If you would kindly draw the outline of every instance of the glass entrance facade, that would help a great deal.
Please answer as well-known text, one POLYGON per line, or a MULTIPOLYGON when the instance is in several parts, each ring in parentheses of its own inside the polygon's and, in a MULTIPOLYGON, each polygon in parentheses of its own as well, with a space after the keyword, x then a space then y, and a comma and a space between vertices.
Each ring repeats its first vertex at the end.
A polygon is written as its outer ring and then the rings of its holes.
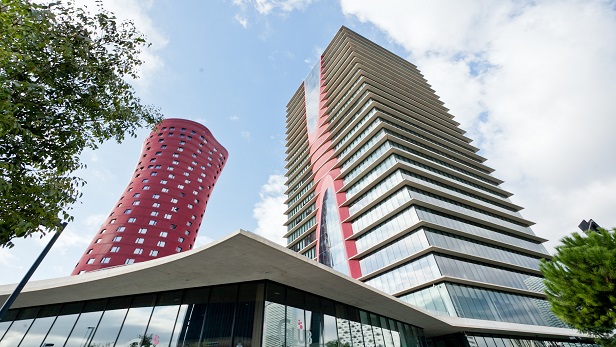
POLYGON ((109 347, 113 346, 134 347, 192 347, 196 346, 249 347, 253 346, 290 347, 358 347, 382 346, 386 347, 427 346, 422 329, 417 327, 302 291, 272 282, 247 282, 220 286, 195 288, 166 292, 145 294, 14 309, 0 323, 0 347, 60 346, 73 347, 109 347))

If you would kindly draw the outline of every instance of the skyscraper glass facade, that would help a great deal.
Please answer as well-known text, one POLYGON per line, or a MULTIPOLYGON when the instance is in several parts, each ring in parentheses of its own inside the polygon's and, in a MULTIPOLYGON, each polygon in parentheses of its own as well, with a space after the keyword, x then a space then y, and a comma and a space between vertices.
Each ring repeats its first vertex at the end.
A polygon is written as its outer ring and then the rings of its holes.
POLYGON ((512 195, 501 187, 503 181, 493 176, 493 172, 420 72, 414 65, 346 28, 342 28, 323 53, 320 60, 287 105, 287 239, 289 248, 414 305, 440 315, 543 326, 566 327, 550 312, 543 290, 538 260, 550 257, 542 244, 545 240, 532 233, 531 224, 519 214, 522 208, 508 199, 512 195), (318 99, 314 82, 319 70, 318 99))

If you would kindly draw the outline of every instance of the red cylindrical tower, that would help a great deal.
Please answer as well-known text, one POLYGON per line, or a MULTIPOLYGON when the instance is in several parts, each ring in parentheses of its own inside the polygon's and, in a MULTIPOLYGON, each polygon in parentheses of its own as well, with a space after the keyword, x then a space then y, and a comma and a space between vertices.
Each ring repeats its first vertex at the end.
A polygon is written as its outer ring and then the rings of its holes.
POLYGON ((144 143, 137 167, 127 187, 88 247, 73 271, 73 275, 109 267, 135 263, 157 258, 192 249, 212 190, 226 162, 228 154, 226 149, 217 141, 206 127, 193 121, 181 119, 165 119, 150 135, 144 143))

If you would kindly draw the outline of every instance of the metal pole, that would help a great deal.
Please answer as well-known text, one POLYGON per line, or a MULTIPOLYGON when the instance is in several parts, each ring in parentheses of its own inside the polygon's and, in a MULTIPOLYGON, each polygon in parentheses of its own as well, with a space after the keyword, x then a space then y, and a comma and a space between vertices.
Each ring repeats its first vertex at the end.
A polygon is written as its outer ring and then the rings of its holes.
POLYGON ((24 276, 21 281, 14 290, 0 309, 0 320, 2 320, 15 300, 36 270, 55 242, 65 228, 68 222, 63 222, 58 225, 62 228, 56 232, 41 253, 24 276))

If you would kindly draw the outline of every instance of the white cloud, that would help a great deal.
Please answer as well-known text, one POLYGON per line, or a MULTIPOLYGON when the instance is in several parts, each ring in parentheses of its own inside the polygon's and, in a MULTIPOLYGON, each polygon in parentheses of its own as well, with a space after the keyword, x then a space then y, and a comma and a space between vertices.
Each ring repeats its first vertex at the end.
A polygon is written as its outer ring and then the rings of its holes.
POLYGON ((248 26, 248 22, 247 18, 243 17, 238 14, 236 14, 234 18, 242 27, 246 29, 248 26))
POLYGON ((233 4, 242 8, 246 8, 248 5, 252 5, 257 12, 262 15, 267 15, 274 11, 284 13, 282 14, 291 12, 295 10, 302 10, 306 8, 313 0, 233 0, 233 4))
POLYGON ((251 137, 251 133, 247 131, 243 130, 242 130, 240 134, 241 134, 242 138, 249 140, 251 137))
POLYGON ((285 176, 273 174, 269 176, 267 183, 261 187, 260 196, 260 201, 256 203, 253 209, 253 216, 257 221, 257 227, 253 232, 275 242, 284 245, 286 240, 281 236, 286 233, 286 229, 283 225, 286 221, 284 213, 286 209, 284 193, 286 189, 284 184, 285 180, 285 176))
POLYGON ((229 120, 230 120, 234 122, 239 121, 240 119, 240 117, 235 115, 231 116, 230 115, 229 120))
POLYGON ((476 1, 396 1, 340 0, 344 13, 373 24, 385 32, 391 39, 411 52, 409 59, 416 64, 456 118, 488 159, 487 165, 496 169, 495 176, 505 180, 504 188, 516 194, 511 200, 527 208, 522 213, 527 218, 536 222, 535 230, 539 235, 550 239, 548 246, 554 246, 560 238, 574 230, 581 219, 593 218, 606 228, 616 225, 613 213, 615 207, 616 163, 613 159, 616 140, 611 131, 616 128, 616 104, 612 101, 616 91, 616 36, 616 11, 609 1, 559 1, 527 2, 486 0, 476 1))
MULTIPOLYGON (((157 51, 162 49, 168 44, 168 40, 165 36, 154 23, 147 12, 152 6, 153 0, 142 1, 136 0, 103 0, 102 3, 103 8, 113 13, 119 21, 124 21, 128 20, 133 22, 138 31, 145 35, 146 39, 151 45, 142 49, 140 55, 141 60, 144 62, 139 68, 139 79, 132 81, 139 87, 147 88, 155 77, 164 66, 164 62, 161 57, 157 55, 157 51)), ((78 5, 87 7, 91 11, 95 11, 97 8, 95 0, 81 0, 78 5)))

